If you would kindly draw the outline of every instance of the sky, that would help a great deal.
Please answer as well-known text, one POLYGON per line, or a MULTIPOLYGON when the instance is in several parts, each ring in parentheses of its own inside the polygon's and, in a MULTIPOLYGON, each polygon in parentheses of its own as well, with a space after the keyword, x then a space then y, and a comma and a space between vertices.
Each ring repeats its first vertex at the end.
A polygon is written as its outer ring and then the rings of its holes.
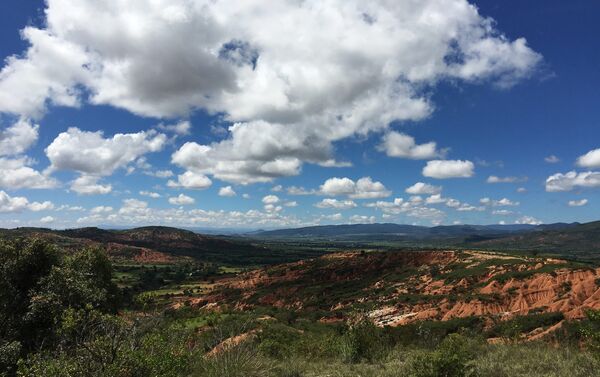
POLYGON ((587 0, 530 2, 516 1, 417 0, 243 1, 138 0, 132 1, 7 0, 0 3, 0 227, 39 226, 57 228, 92 226, 116 227, 163 225, 197 228, 263 229, 326 224, 389 222, 420 225, 546 223, 596 221, 600 212, 600 47, 599 2, 587 0))

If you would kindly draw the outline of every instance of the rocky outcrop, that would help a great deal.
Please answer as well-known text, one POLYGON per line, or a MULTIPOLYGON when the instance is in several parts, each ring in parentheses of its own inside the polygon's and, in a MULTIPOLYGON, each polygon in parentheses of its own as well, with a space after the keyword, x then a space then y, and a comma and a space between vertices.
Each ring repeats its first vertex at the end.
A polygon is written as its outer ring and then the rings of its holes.
MULTIPOLYGON (((366 314, 377 324, 383 326, 398 326, 421 320, 448 320, 455 318, 477 316, 505 319, 534 312, 562 312, 567 319, 583 318, 586 309, 600 309, 600 269, 571 265, 562 260, 518 257, 492 253, 443 251, 419 252, 402 252, 370 253, 349 252, 331 254, 320 258, 255 270, 220 282, 216 291, 236 290, 240 293, 234 300, 233 306, 250 308, 256 305, 295 309, 305 309, 317 305, 336 313, 350 312, 353 307, 375 307, 366 314)), ((225 293, 217 304, 231 304, 225 293)))

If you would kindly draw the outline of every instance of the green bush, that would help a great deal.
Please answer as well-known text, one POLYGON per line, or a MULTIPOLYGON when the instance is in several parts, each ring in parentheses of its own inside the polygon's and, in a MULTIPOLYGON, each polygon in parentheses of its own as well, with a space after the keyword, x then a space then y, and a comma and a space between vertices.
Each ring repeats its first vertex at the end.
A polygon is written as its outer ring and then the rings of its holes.
POLYGON ((586 311, 586 320, 581 324, 580 331, 583 338, 586 342, 587 347, 598 357, 600 358, 600 310, 590 310, 592 309, 586 311))
POLYGON ((267 356, 279 359, 292 356, 295 352, 300 336, 298 330, 278 323, 270 323, 265 326, 258 336, 258 350, 263 354, 267 356))
POLYGON ((473 360, 482 348, 482 344, 477 341, 458 334, 451 334, 443 341, 434 352, 421 351, 414 354, 409 362, 409 375, 413 377, 463 377, 472 375, 473 367, 473 360))
POLYGON ((130 324, 112 315, 92 318, 76 318, 72 322, 77 329, 84 323, 90 327, 74 346, 33 354, 20 362, 18 376, 29 377, 134 377, 157 376, 174 377, 189 374, 195 358, 203 354, 195 352, 190 332, 180 329, 153 323, 143 324, 130 324))
POLYGON ((346 333, 340 338, 338 346, 341 357, 345 362, 354 363, 362 361, 366 361, 370 362, 383 359, 389 351, 389 342, 382 329, 376 326, 370 320, 364 319, 350 327, 346 333))

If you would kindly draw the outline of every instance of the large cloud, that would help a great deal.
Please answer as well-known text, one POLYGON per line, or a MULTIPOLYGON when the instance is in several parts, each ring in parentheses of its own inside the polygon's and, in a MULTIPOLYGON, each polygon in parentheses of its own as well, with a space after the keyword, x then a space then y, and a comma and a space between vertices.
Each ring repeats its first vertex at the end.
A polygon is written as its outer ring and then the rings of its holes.
MULTIPOLYGON (((493 21, 479 15, 476 7, 463 0, 383 1, 364 2, 344 0, 326 2, 289 0, 275 3, 260 1, 199 1, 177 0, 135 1, 47 0, 45 29, 26 28, 22 36, 32 45, 22 57, 11 57, 0 73, 0 111, 29 116, 39 116, 49 103, 76 107, 85 97, 92 103, 116 106, 141 115, 157 117, 186 116, 197 108, 222 114, 226 120, 235 123, 226 139, 208 146, 185 144, 172 160, 187 169, 233 182, 249 183, 298 174, 303 162, 338 165, 333 157, 332 143, 350 136, 385 131, 392 121, 418 120, 428 116, 433 108, 426 89, 442 80, 487 81, 506 87, 531 74, 542 57, 529 48, 523 38, 511 41, 495 29, 493 21)), ((432 155, 431 144, 408 149, 410 159, 432 155)))
POLYGON ((570 191, 578 187, 588 188, 595 187, 600 187, 600 172, 590 172, 592 171, 578 173, 575 171, 571 171, 565 174, 557 173, 548 177, 545 184, 546 191, 551 192, 570 191))
POLYGON ((125 167, 147 153, 161 151, 167 140, 167 136, 153 130, 127 134, 116 134, 110 138, 105 138, 102 131, 95 132, 83 131, 72 126, 65 132, 60 133, 45 150, 47 156, 51 163, 46 173, 58 170, 72 170, 82 174, 71 183, 71 190, 83 195, 106 194, 112 191, 112 185, 103 185, 98 183, 101 177, 110 175, 117 169, 125 167))
POLYGON ((20 212, 24 210, 36 211, 41 211, 53 209, 54 207, 53 203, 49 201, 41 202, 29 202, 28 198, 22 197, 13 197, 9 196, 6 192, 0 190, 0 213, 9 213, 20 212))
POLYGON ((369 177, 362 177, 355 182, 347 177, 342 178, 334 177, 326 180, 320 187, 319 193, 323 195, 335 196, 344 195, 354 199, 370 199, 389 197, 392 193, 385 187, 383 183, 376 181, 375 182, 369 177))
POLYGON ((83 131, 77 128, 73 127, 58 135, 55 139, 46 149, 46 154, 51 163, 50 170, 74 170, 85 174, 100 175, 111 175, 116 169, 124 167, 146 153, 160 151, 166 142, 166 135, 151 131, 126 134, 117 134, 110 138, 105 138, 101 131, 95 132, 83 131))
POLYGON ((8 58, 5 65, 0 72, 0 112, 4 112, 16 114, 26 117, 38 117, 42 115, 48 103, 65 106, 77 106, 79 102, 79 92, 76 88, 77 83, 85 85, 89 79, 89 74, 83 67, 91 62, 89 51, 86 55, 85 46, 62 36, 55 30, 42 30, 27 26, 22 32, 22 37, 30 43, 30 47, 23 57, 13 56, 8 58))
POLYGON ((431 161, 428 161, 426 165, 422 170, 422 174, 427 177, 440 179, 455 178, 465 178, 472 177, 474 173, 474 165, 471 161, 465 160, 435 160, 431 161))
POLYGON ((589 168, 599 168, 600 166, 600 148, 598 149, 592 150, 585 154, 581 156, 577 159, 577 165, 582 167, 589 168))
POLYGON ((25 119, 19 119, 15 123, 4 129, 0 129, 0 188, 15 189, 28 188, 32 189, 51 188, 57 186, 57 182, 46 174, 41 173, 29 166, 35 161, 21 155, 37 141, 39 126, 32 123, 25 119))
POLYGON ((32 124, 28 120, 21 119, 4 130, 0 129, 0 156, 15 155, 23 153, 32 145, 37 141, 39 126, 32 124))
POLYGON ((55 179, 51 178, 28 166, 30 162, 27 158, 20 157, 18 158, 0 158, 0 187, 10 189, 20 189, 24 188, 35 189, 44 189, 56 187, 58 183, 55 179))

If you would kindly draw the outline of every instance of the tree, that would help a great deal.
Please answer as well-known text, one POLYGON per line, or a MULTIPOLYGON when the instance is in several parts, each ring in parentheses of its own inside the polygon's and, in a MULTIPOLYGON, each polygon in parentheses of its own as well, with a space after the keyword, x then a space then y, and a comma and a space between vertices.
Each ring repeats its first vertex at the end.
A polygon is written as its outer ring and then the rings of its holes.
POLYGON ((59 254, 56 249, 41 241, 37 240, 30 241, 24 240, 19 240, 12 242, 0 242, 0 337, 6 341, 13 341, 22 342, 28 348, 33 348, 35 342, 33 340, 39 327, 31 323, 29 313, 31 301, 37 297, 35 293, 39 290, 42 279, 50 274, 53 267, 59 263, 59 254))
POLYGON ((117 308, 118 289, 112 281, 112 267, 105 254, 99 250, 87 248, 68 254, 40 240, 20 240, 0 243, 0 341, 12 343, 17 341, 22 354, 37 350, 51 347, 57 343, 59 331, 66 309, 96 310, 102 313, 115 312, 117 308))

